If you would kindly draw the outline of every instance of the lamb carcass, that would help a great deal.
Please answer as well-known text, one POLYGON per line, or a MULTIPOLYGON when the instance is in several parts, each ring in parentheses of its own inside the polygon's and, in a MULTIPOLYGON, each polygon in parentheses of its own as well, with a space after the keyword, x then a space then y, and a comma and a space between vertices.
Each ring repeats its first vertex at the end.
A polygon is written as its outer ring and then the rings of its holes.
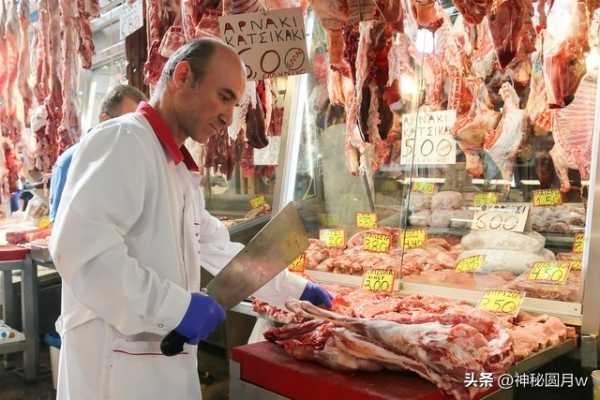
POLYGON ((485 16, 489 13, 493 3, 493 0, 452 0, 456 8, 461 14, 467 23, 474 25, 480 24, 485 16))
POLYGON ((504 106, 500 122, 494 131, 492 131, 486 136, 484 147, 487 153, 497 166, 503 179, 509 181, 512 179, 514 164, 518 151, 526 137, 527 127, 527 116, 524 110, 519 109, 520 100, 513 87, 508 83, 504 83, 500 91, 500 94, 504 101, 504 106))
POLYGON ((572 102, 580 82, 586 71, 584 53, 588 47, 588 10, 584 0, 556 0, 548 16, 548 27, 543 34, 543 66, 549 104, 550 108, 559 108, 564 107, 572 102))
POLYGON ((528 0, 497 0, 488 18, 489 27, 496 50, 500 67, 504 68, 510 63, 517 53, 517 49, 519 44, 519 36, 521 33, 524 20, 526 13, 526 7, 528 0))

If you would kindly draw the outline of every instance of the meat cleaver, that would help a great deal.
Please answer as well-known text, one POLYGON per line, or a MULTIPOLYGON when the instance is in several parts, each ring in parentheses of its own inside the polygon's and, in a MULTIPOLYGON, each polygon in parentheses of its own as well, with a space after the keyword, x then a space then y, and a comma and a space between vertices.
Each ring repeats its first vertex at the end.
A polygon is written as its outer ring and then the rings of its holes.
MULTIPOLYGON (((249 242, 217 275, 207 286, 206 293, 217 301, 226 311, 257 291, 288 266, 291 262, 308 248, 309 241, 295 202, 290 202, 269 221, 249 242)), ((161 351, 164 355, 171 356, 178 354, 183 351, 183 346, 187 339, 173 330, 161 341, 161 351)))

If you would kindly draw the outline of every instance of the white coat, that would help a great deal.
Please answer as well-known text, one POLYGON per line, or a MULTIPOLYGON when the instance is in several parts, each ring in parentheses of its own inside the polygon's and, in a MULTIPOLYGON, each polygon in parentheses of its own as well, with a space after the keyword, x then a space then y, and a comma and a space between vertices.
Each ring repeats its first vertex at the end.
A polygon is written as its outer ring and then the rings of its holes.
MULTIPOLYGON (((185 148, 178 149, 163 121, 149 105, 143 103, 138 111, 106 122, 84 137, 72 163, 50 242, 50 248, 56 267, 62 278, 62 312, 56 327, 62 337, 57 394, 57 400, 129 400, 200 399, 201 395, 196 366, 196 346, 186 345, 183 354, 169 358, 160 353, 160 340, 180 323, 190 301, 190 293, 200 289, 200 265, 216 275, 243 246, 230 241, 228 232, 222 223, 207 212, 197 178, 187 167, 195 167, 185 148)), ((289 297, 299 297, 307 281, 284 271, 255 295, 272 303, 281 304, 289 297)))

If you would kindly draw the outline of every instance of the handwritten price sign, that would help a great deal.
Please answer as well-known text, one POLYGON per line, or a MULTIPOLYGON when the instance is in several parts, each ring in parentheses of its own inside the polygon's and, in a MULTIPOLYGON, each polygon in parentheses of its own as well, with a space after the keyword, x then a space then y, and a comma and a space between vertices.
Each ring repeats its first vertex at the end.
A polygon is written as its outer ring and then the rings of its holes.
POLYGON ((384 292, 391 292, 393 291, 395 276, 394 272, 391 270, 383 270, 373 269, 366 272, 363 276, 361 287, 364 289, 377 292, 383 291, 384 292))
POLYGON ((434 183, 430 182, 413 182, 412 185, 411 191, 414 192, 418 192, 422 193, 431 194, 436 192, 436 186, 434 183))
POLYGON ((544 190, 537 190, 533 192, 533 205, 537 207, 542 206, 553 206, 562 204, 562 196, 560 191, 556 189, 546 189, 544 190))
POLYGON ((581 271, 582 269, 582 261, 578 260, 571 260, 573 261, 568 261, 569 266, 571 271, 581 271))
POLYGON ((273 10, 264 12, 230 15, 219 18, 219 23, 221 38, 236 50, 245 63, 247 79, 253 81, 280 76, 294 75, 306 73, 308 68, 308 63, 303 14, 302 8, 287 8, 289 9, 273 10))
POLYGON ((580 233, 576 234, 572 249, 573 253, 583 253, 584 247, 584 235, 583 233, 580 233))
POLYGON ((509 314, 515 316, 518 314, 523 301, 523 295, 518 292, 502 290, 488 290, 483 295, 478 305, 479 309, 494 313, 503 314, 509 314))
POLYGON ((542 283, 555 284, 563 284, 566 282, 571 266, 570 262, 560 262, 553 261, 549 262, 539 262, 535 263, 529 272, 528 277, 529 281, 534 281, 542 283))
POLYGON ((469 273, 476 272, 480 270, 483 264, 485 257, 483 256, 472 256, 462 259, 456 263, 456 268, 457 272, 469 273))
POLYGON ((475 212, 471 227, 472 230, 506 231, 523 232, 526 225, 529 212, 529 206, 525 205, 516 207, 496 204, 494 205, 483 205, 479 210, 475 212))
POLYGON ((249 200, 250 205, 252 209, 256 209, 261 207, 266 204, 266 200, 265 200, 264 196, 260 195, 254 197, 249 200))
POLYGON ((415 164, 416 165, 435 165, 456 164, 456 143, 454 137, 451 133, 451 129, 456 121, 456 113, 453 109, 449 111, 423 112, 403 114, 402 121, 401 155, 400 164, 405 165, 415 164))
POLYGON ((361 212, 357 212, 356 215, 356 224, 358 228, 369 229, 373 229, 377 227, 377 216, 375 213, 361 212))
POLYGON ((288 270, 292 272, 294 272, 303 273, 305 269, 305 264, 306 260, 304 254, 302 254, 293 261, 288 266, 288 270))
POLYGON ((391 239, 390 235, 386 234, 372 233, 366 233, 363 239, 363 246, 364 250, 373 252, 382 253, 388 253, 391 245, 391 239))
POLYGON ((328 229, 323 229, 319 231, 319 239, 323 242, 329 247, 344 248, 345 246, 345 234, 344 230, 328 229))
POLYGON ((406 250, 417 248, 423 246, 427 239, 427 233, 425 229, 407 229, 401 234, 400 239, 401 241, 403 238, 403 248, 406 250))
POLYGON ((497 193, 489 192, 485 192, 487 193, 479 193, 475 195, 474 200, 474 206, 490 205, 498 203, 497 202, 498 197, 497 193))

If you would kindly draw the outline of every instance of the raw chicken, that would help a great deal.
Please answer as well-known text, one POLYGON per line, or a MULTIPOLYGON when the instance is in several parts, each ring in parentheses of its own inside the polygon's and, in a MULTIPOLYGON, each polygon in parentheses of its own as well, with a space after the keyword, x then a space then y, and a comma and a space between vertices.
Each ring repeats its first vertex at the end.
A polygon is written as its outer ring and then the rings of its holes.
POLYGON ((520 274, 526 271, 536 262, 553 260, 554 256, 552 252, 542 252, 541 254, 530 252, 526 250, 506 250, 484 249, 478 249, 476 250, 470 250, 462 252, 458 258, 458 261, 468 257, 477 256, 485 256, 484 260, 479 272, 483 273, 488 272, 504 271, 511 272, 515 274, 520 274))

